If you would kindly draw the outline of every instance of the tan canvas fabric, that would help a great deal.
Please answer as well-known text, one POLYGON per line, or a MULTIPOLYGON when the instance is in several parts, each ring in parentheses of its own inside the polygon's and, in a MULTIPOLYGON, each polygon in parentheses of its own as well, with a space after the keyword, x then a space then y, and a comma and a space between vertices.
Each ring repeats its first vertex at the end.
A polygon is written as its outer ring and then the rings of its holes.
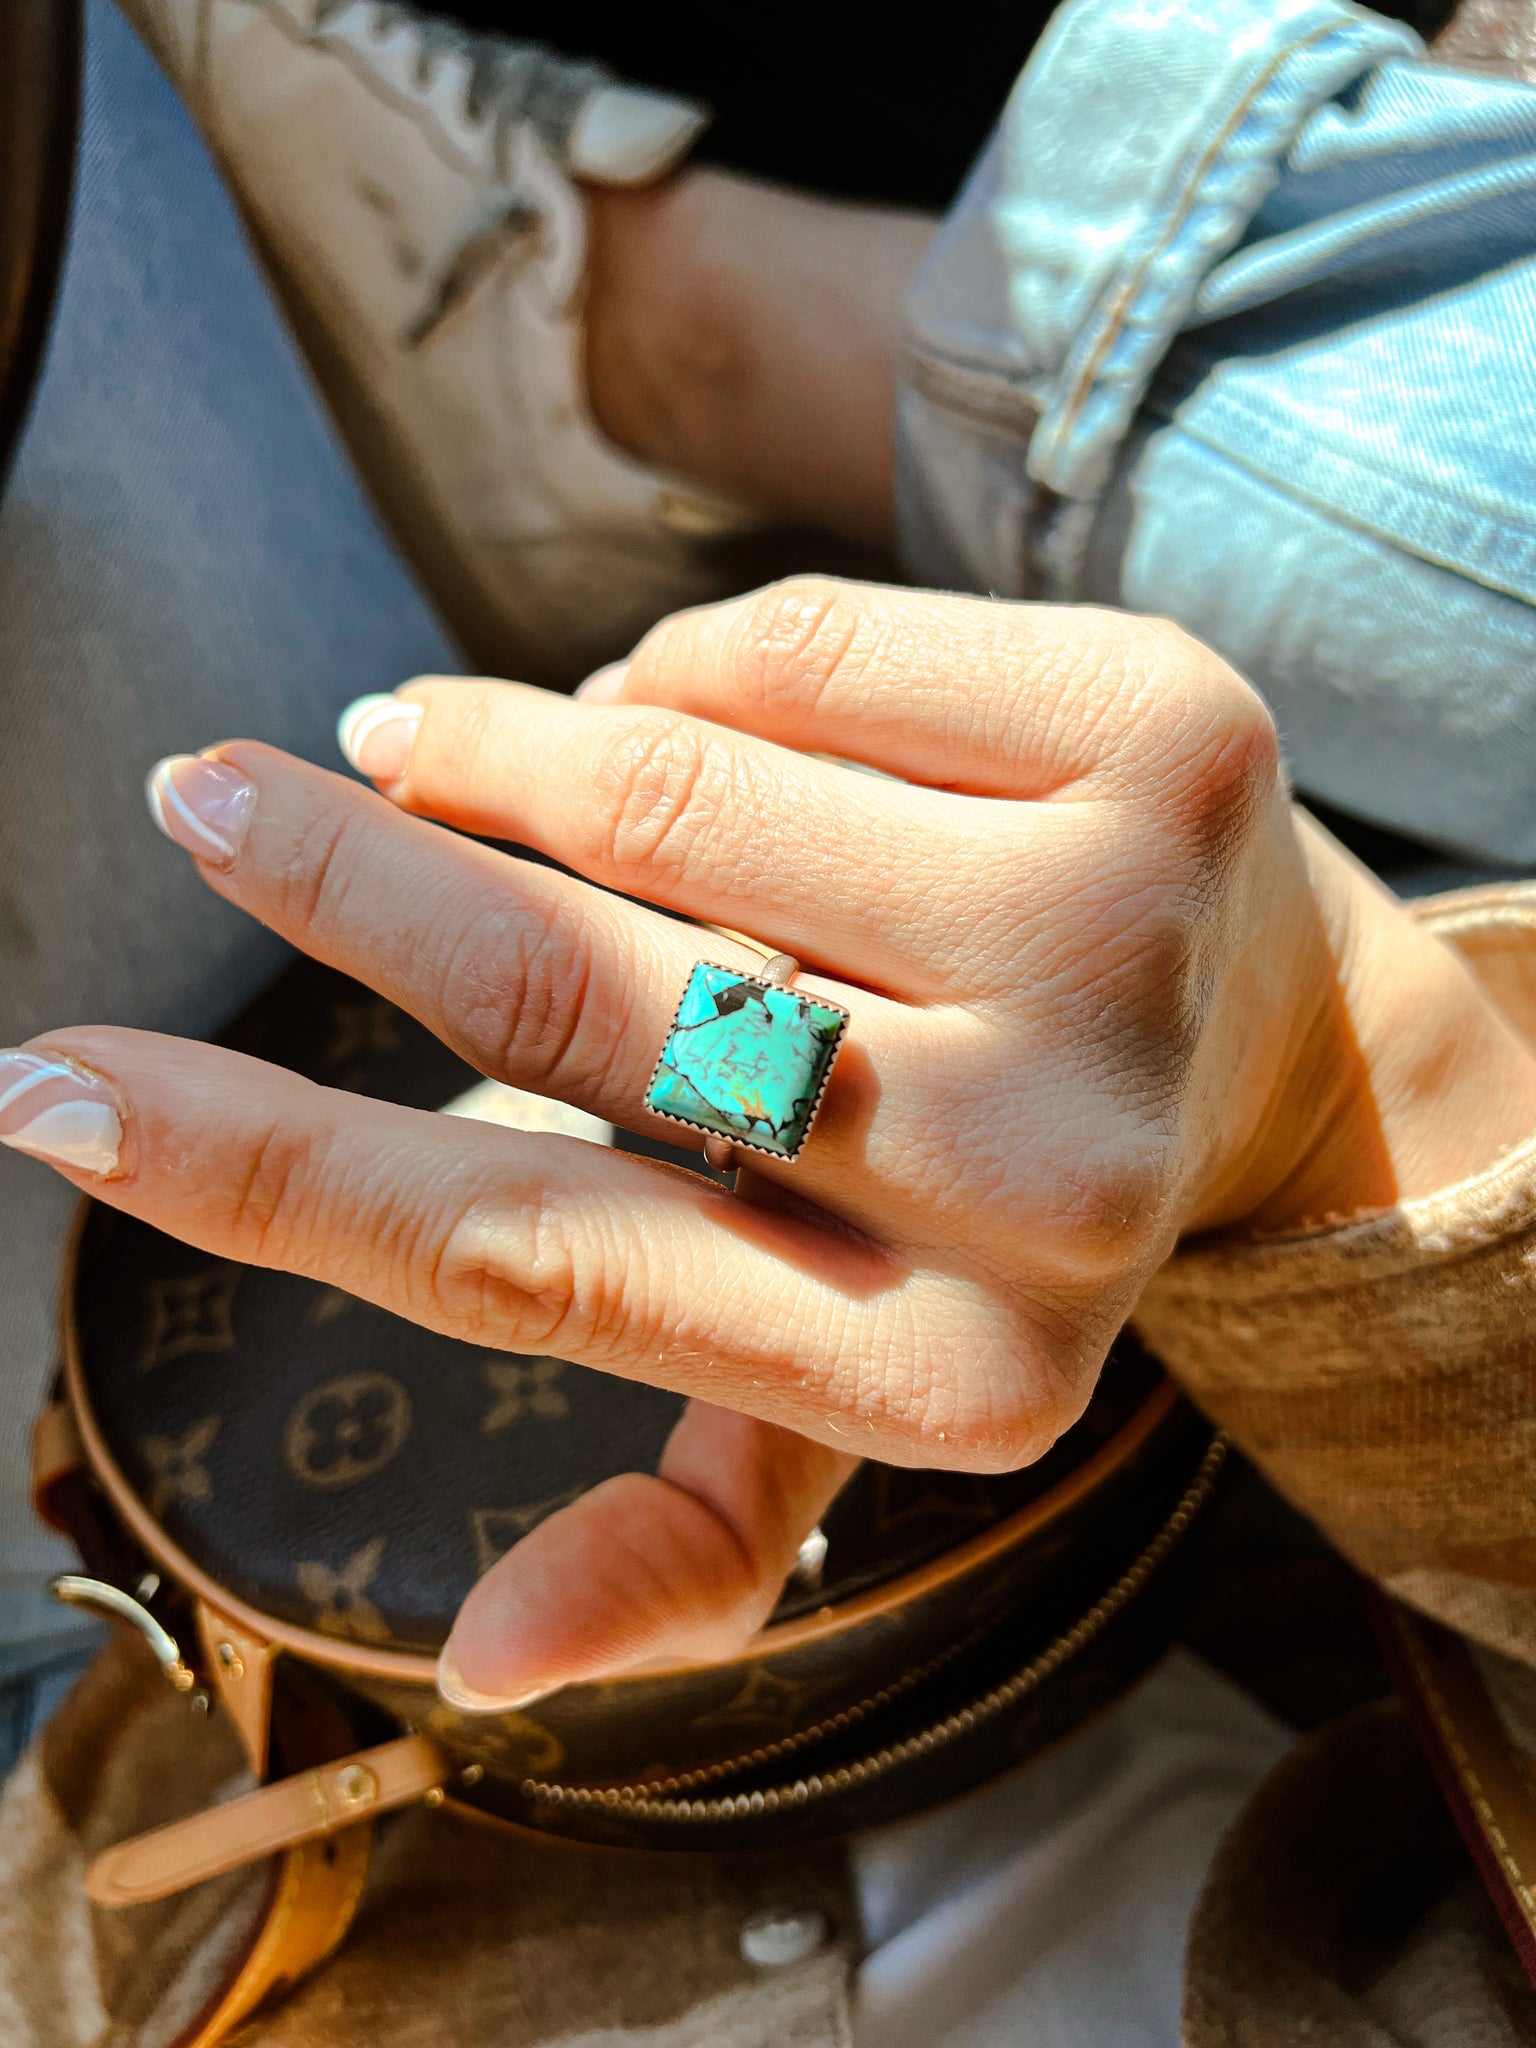
MULTIPOLYGON (((525 1841, 418 1807, 379 1828, 372 1872, 352 1934, 331 1964, 231 2037, 245 2048, 557 2048, 847 2048, 853 1913, 844 1859, 837 1849, 758 1857, 612 1854, 525 1841), (743 1959, 739 1937, 749 1918, 778 1909, 823 1911, 833 1937, 805 1961, 762 1972, 743 1959)), ((194 1716, 184 1698, 172 1693, 136 1637, 122 1636, 94 1663, 0 1798, 0 2042, 7 2048, 165 2048, 198 2010, 245 1939, 265 1889, 263 1866, 201 1886, 181 1898, 117 1913, 91 1909, 83 1894, 84 1867, 98 1848, 242 1786, 241 1761, 227 1722, 194 1716)))

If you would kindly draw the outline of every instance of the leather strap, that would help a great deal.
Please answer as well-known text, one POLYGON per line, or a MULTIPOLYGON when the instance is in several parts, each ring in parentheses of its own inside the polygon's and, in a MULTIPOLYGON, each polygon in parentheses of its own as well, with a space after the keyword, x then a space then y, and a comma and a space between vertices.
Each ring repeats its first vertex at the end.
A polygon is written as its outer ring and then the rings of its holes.
POLYGON ((1515 1748, 1464 1640, 1400 1604, 1376 1595, 1373 1606, 1407 1711, 1452 1813, 1528 1977, 1536 1986, 1536 1788, 1531 1763, 1515 1748))
POLYGON ((350 1928, 370 1868, 371 1828, 359 1824, 329 1838, 288 1851, 277 1864, 268 1898, 247 1951, 233 1972, 170 2048, 214 2048, 271 1994, 290 1988, 334 1951, 350 1928))
POLYGON ((452 1770, 439 1748, 426 1737, 408 1736, 287 1778, 183 1820, 132 1838, 101 1853, 91 1865, 86 1882, 87 1895, 100 1907, 120 1908, 167 1896, 259 1858, 325 1837, 418 1799, 442 1786, 452 1770))
POLYGON ((59 1482, 81 1471, 86 1465, 85 1452, 72 1407, 64 1400, 53 1401, 38 1414, 32 1428, 30 1474, 32 1506, 40 1518, 63 1533, 70 1533, 51 1497, 59 1482))

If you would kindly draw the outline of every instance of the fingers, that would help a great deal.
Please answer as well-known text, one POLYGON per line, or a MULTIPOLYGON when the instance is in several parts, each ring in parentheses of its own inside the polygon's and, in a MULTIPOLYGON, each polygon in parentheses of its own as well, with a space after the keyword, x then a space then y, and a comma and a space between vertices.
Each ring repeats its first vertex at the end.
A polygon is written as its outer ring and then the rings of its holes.
POLYGON ((739 1653, 768 1618, 803 1541, 854 1468, 856 1459, 779 1428, 695 1400, 685 1411, 666 1448, 656 1477, 632 1473, 610 1480, 543 1522, 495 1564, 470 1595, 456 1621, 439 1670, 444 1696, 466 1709, 502 1711, 564 1685, 609 1676, 641 1665, 719 1659, 739 1653))
POLYGON ((918 783, 1016 799, 1085 794, 1084 782, 1135 785, 1145 765, 1192 758, 1201 748, 1221 745, 1232 716, 1264 722, 1260 701, 1224 663, 1168 623, 1092 608, 1015 604, 806 577, 666 619, 643 640, 627 663, 593 677, 588 701, 607 705, 662 706, 799 749, 844 756, 918 783))
POLYGON ((218 1256, 318 1278, 421 1324, 478 1345, 561 1357, 748 1412, 849 1452, 992 1468, 1038 1451, 1060 1431, 1062 1360, 1051 1353, 1048 1323, 1035 1332, 978 1277, 920 1266, 797 1201, 746 1202, 690 1175, 569 1139, 513 1132, 334 1092, 226 1049, 107 1028, 63 1033, 0 1060, 0 1090, 48 1063, 56 1073, 0 1109, 0 1137, 47 1160, 102 1200, 218 1256))
MULTIPOLYGON (((363 981, 415 1016, 480 1070, 514 1085, 560 1097, 609 1121, 679 1139, 681 1128, 644 1110, 646 1091, 691 969, 702 955, 752 972, 761 958, 533 862, 517 861, 408 817, 358 785, 252 743, 236 743, 215 762, 191 757, 161 765, 152 787, 187 791, 182 807, 241 802, 239 846, 204 871, 215 888, 307 953, 363 981)), ((855 1006, 860 1055, 836 1063, 810 1151, 793 1171, 811 1193, 839 1170, 856 1208, 868 1173, 850 1157, 870 1145, 871 1061, 885 1067, 884 1119, 903 1096, 902 1078, 923 1062, 925 1025, 873 996, 829 988, 820 991, 855 1006)))
POLYGON ((356 707, 341 728, 352 759, 401 805, 472 832, 529 844, 606 887, 731 928, 747 928, 765 944, 859 982, 929 998, 944 990, 946 966, 963 950, 953 919, 930 914, 945 885, 963 887, 970 868, 980 897, 984 875, 996 863, 1001 825, 990 807, 931 791, 917 792, 668 711, 597 708, 513 683, 424 680, 409 686, 409 697, 356 707))

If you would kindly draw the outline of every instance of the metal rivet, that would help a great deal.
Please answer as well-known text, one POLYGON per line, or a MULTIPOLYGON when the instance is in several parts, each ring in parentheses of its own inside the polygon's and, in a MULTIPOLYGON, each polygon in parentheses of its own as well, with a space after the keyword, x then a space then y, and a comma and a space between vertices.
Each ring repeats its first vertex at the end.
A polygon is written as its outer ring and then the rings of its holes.
POLYGON ((435 1808, 441 1806, 445 1799, 445 1793, 442 1787, 434 1787, 427 1790, 423 1796, 423 1802, 426 1806, 435 1808))
POLYGON ((245 1668, 241 1656, 232 1644, 226 1641, 221 1641, 216 1646, 216 1656, 223 1669, 232 1678, 237 1680, 243 1677, 245 1668))
POLYGON ((478 1784, 484 1777, 484 1766, 478 1763, 472 1763, 464 1767, 461 1773, 461 1783, 467 1787, 472 1787, 478 1784))
POLYGON ((358 1806, 370 1803, 377 1797, 379 1788, 375 1774, 365 1766, 353 1763, 338 1772, 335 1782, 335 1789, 340 1801, 349 1806, 358 1806))
POLYGON ((740 1937, 740 1952, 745 1960, 760 1968, 780 1968, 799 1962, 816 1952, 826 1941, 829 1929, 826 1915, 818 1909, 811 1908, 798 1911, 761 1913, 746 1922, 740 1937))

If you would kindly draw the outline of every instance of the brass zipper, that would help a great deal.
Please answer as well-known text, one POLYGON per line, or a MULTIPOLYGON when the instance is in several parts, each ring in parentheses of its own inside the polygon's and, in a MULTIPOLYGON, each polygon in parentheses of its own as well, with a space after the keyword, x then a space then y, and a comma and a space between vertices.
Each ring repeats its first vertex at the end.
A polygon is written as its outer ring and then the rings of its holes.
POLYGON ((594 1786, 570 1785, 535 1777, 522 1780, 521 1793, 532 1802, 557 1808, 613 1811, 638 1820, 693 1824, 738 1820, 808 1805, 879 1780, 894 1770, 945 1747, 1017 1704, 1096 1638, 1139 1593, 1210 1498, 1230 1447, 1225 1432, 1216 1432, 1183 1496, 1137 1558, 1092 1607, 1022 1668, 965 1707, 888 1746, 836 1769, 749 1793, 701 1798, 677 1797, 695 1787, 754 1769, 855 1725, 904 1694, 976 1642, 979 1631, 894 1684, 808 1730, 733 1759, 660 1780, 594 1786))

